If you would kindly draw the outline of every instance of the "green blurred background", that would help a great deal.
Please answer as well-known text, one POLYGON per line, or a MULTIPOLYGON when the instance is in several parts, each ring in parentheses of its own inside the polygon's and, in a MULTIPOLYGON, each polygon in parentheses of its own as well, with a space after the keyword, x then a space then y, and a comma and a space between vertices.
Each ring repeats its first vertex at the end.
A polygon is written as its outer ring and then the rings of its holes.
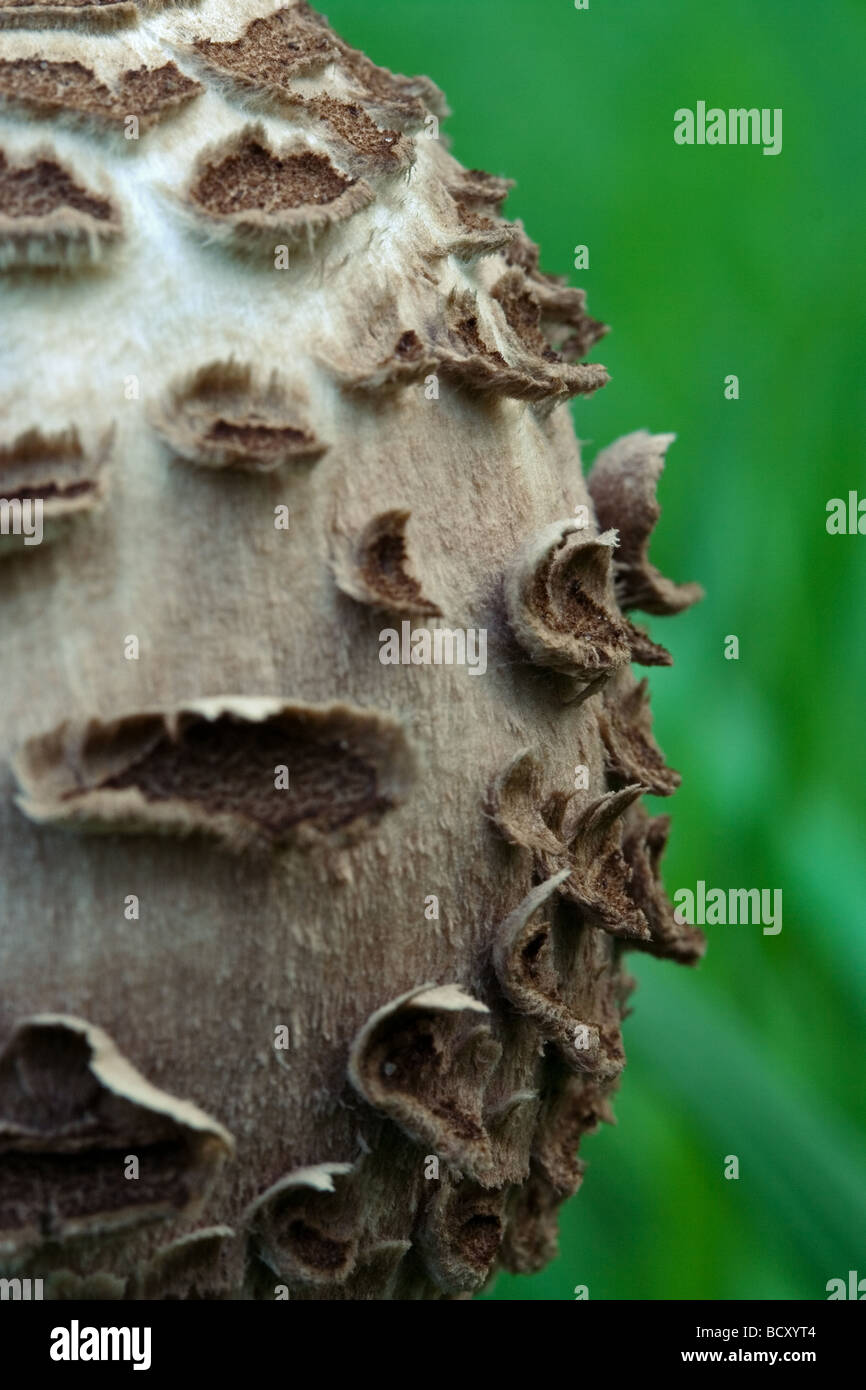
POLYGON ((320 0, 343 36, 398 72, 427 72, 443 87, 455 112, 446 127, 458 159, 519 181, 506 207, 542 245, 542 266, 587 289, 590 312, 614 327, 592 355, 610 368, 612 383, 574 410, 586 462, 614 437, 639 427, 678 433, 659 492, 664 509, 652 557, 673 579, 702 581, 707 601, 676 620, 653 620, 650 632, 674 651, 676 668, 651 673, 657 738, 685 782, 672 804, 674 829, 664 868, 668 889, 707 885, 783 889, 784 930, 773 938, 754 926, 709 927, 709 956, 696 974, 639 955, 629 958, 640 983, 624 1033, 629 1061, 615 1106, 619 1124, 583 1141, 589 1166, 582 1191, 563 1211, 560 1258, 538 1277, 500 1277, 486 1299, 570 1299, 583 1283, 592 1299, 824 1299, 828 1279, 866 1270, 866 1095, 863 1026, 866 1009, 866 788, 864 746, 866 537, 826 534, 826 502, 866 486, 863 464, 866 309, 864 302, 866 7, 862 0, 592 0, 586 12, 565 0, 320 0), (673 142, 673 110, 702 100, 723 107, 784 108, 784 147, 774 159, 755 147, 681 148, 673 142), (575 245, 589 246, 589 270, 573 270, 575 245), (739 375, 740 400, 724 399, 724 377, 739 375), (740 638, 740 660, 724 660, 726 635, 740 638), (722 1176, 728 1154, 740 1158, 739 1181, 722 1176))

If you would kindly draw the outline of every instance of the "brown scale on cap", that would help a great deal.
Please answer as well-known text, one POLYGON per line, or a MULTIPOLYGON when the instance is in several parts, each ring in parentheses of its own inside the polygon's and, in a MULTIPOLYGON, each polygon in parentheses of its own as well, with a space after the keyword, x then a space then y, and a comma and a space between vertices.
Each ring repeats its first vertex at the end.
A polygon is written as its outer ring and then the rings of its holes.
POLYGON ((453 255, 460 260, 468 261, 480 256, 488 256, 506 246, 512 238, 513 232, 511 225, 501 220, 495 220, 479 210, 468 200, 458 195, 453 198, 460 229, 441 249, 441 254, 453 255))
MULTIPOLYGON (((502 1087, 498 1087, 501 1098, 495 1100, 493 1084, 487 1098, 486 1124, 491 1138, 493 1157, 491 1180, 493 1188, 503 1188, 524 1182, 529 1175, 530 1149, 537 1126, 541 1101, 537 1090, 526 1088, 502 1095, 502 1087)), ((531 1052, 535 1044, 533 1023, 518 1018, 522 1036, 531 1052)), ((512 1039, 503 1048, 504 1063, 499 1073, 508 1068, 508 1053, 512 1039)), ((513 1021, 507 1019, 506 1028, 513 1021)), ((495 1080, 501 1081, 501 1073, 495 1080)))
POLYGON ((43 115, 65 115, 91 119, 110 126, 121 126, 130 113, 138 117, 140 130, 151 129, 166 115, 182 106, 204 90, 201 85, 181 72, 172 61, 152 69, 143 66, 123 72, 110 86, 100 80, 94 71, 77 61, 51 61, 36 55, 26 58, 0 61, 0 97, 43 115))
POLYGON ((355 357, 341 365, 333 360, 327 364, 340 385, 349 392, 380 393, 385 401, 395 392, 422 381, 437 370, 439 363, 432 348, 424 343, 416 330, 408 329, 396 336, 393 329, 387 338, 383 332, 377 335, 380 345, 369 366, 358 366, 355 357))
POLYGON ((548 1088, 533 1150, 534 1165, 553 1190, 563 1199, 574 1194, 580 1188, 585 1165, 577 1156, 583 1136, 597 1129, 600 1116, 595 1107, 609 1088, 590 1079, 566 1073, 562 1068, 550 1064, 548 1078, 548 1088))
POLYGON ((247 127, 217 149, 201 154, 188 194, 190 209, 232 239, 237 247, 262 245, 272 258, 275 232, 302 244, 314 235, 367 207, 375 197, 366 182, 341 173, 326 155, 307 148, 295 148, 279 154, 270 149, 261 126, 247 127))
POLYGON ((572 972, 568 968, 568 953, 556 940, 554 926, 548 916, 550 901, 571 871, 565 869, 533 890, 498 929, 493 951, 494 966, 504 995, 518 1012, 532 1019, 544 1039, 554 1045, 568 1066, 579 1071, 605 1071, 604 1059, 600 1054, 598 1027, 584 1024, 574 1015, 563 997, 560 968, 566 981, 572 972))
POLYGON ((620 542, 615 564, 617 597, 624 612, 636 608, 651 614, 668 615, 679 613, 702 599, 703 591, 698 584, 677 585, 660 574, 648 557, 650 536, 662 513, 655 492, 664 465, 666 452, 675 435, 650 435, 647 431, 638 431, 617 441, 598 455, 586 483, 594 502, 600 525, 606 525, 605 519, 615 516, 620 542))
POLYGON ((98 197, 79 185, 68 171, 53 158, 43 157, 28 165, 13 165, 0 150, 0 205, 4 218, 33 220, 47 217, 58 210, 69 209, 97 222, 110 223, 113 217, 113 210, 108 199, 98 197))
POLYGON ((488 207, 498 212, 509 193, 515 186, 514 180, 495 176, 478 169, 460 170, 460 177, 451 187, 452 196, 472 206, 488 207))
POLYGON ((358 1182, 350 1166, 343 1164, 324 1164, 316 1167, 291 1173, 277 1182, 252 1204, 245 1218, 251 1253, 272 1271, 272 1276, 317 1286, 343 1282, 353 1272, 358 1256, 360 1228, 360 1195, 358 1182))
POLYGON ((623 852, 631 871, 629 893, 640 906, 652 933, 652 941, 638 943, 638 948, 650 954, 689 965, 697 963, 706 952, 706 938, 700 930, 677 920, 661 880, 660 862, 666 846, 670 829, 670 818, 666 816, 651 817, 642 804, 630 808, 625 819, 623 839, 623 852))
POLYGON ((28 163, 14 163, 0 149, 0 270, 21 266, 64 266, 97 261, 108 245, 117 240, 121 232, 120 216, 111 201, 87 188, 51 153, 39 154, 28 163))
POLYGON ((375 770, 361 759, 345 755, 336 741, 308 744, 304 736, 290 737, 278 728, 259 727, 240 733, 226 721, 192 727, 179 742, 164 736, 139 762, 100 783, 100 791, 136 789, 148 803, 187 800, 200 804, 214 817, 226 814, 252 822, 264 835, 277 839, 298 824, 311 823, 329 833, 362 816, 379 816, 385 809, 385 801, 378 795, 375 770), (284 793, 273 787, 273 768, 281 763, 290 769, 291 787, 284 793))
POLYGON ((136 23, 140 16, 139 6, 131 0, 49 0, 45 3, 33 3, 29 0, 0 0, 0 28, 69 28, 78 27, 107 29, 136 23))
MULTIPOLYGON (((526 235, 522 222, 518 220, 513 226, 513 236, 502 255, 512 274, 503 278, 503 289, 508 300, 520 294, 520 276, 523 276, 523 292, 539 305, 540 313, 540 327, 546 348, 564 362, 573 363, 582 361, 594 345, 610 331, 605 325, 586 314, 586 294, 582 289, 570 287, 562 278, 540 271, 540 248, 526 235)), ((515 305, 515 311, 521 315, 520 309, 515 305)))
MULTIPOLYGON (((467 290, 454 290, 443 300, 440 312, 423 329, 406 329, 392 345, 384 338, 378 319, 372 319, 369 335, 380 345, 376 357, 364 350, 369 366, 344 365, 331 361, 331 369, 347 390, 390 392, 425 380, 430 373, 438 373, 456 389, 483 396, 498 397, 535 403, 542 412, 574 394, 589 394, 605 385, 609 377, 601 364, 567 364, 552 353, 545 358, 529 348, 506 320, 503 328, 511 341, 506 344, 507 355, 491 342, 491 330, 482 320, 477 296, 467 290)), ((450 245, 433 255, 450 253, 455 249, 450 245)))
MULTIPOLYGON (((49 436, 36 429, 27 430, 9 445, 0 444, 0 497, 8 503, 42 502, 44 542, 56 541, 79 517, 85 517, 102 503, 108 492, 108 461, 113 449, 114 432, 111 428, 92 452, 86 451, 76 429, 72 428, 49 436)), ((0 538, 0 557, 12 554, 39 555, 42 546, 27 546, 20 536, 11 533, 0 538)))
POLYGON ((440 255, 451 254, 462 260, 488 255, 508 245, 515 235, 515 226, 499 217, 500 206, 514 184, 511 180, 497 178, 480 170, 465 171, 461 169, 447 190, 461 229, 439 251, 440 255))
POLYGON ((442 616, 442 609, 423 594, 421 583, 409 569, 406 530, 411 515, 409 511, 395 509, 379 514, 368 523, 357 538, 351 539, 335 529, 334 571, 339 588, 351 598, 374 607, 400 613, 442 616))
POLYGON ((486 1282, 501 1246, 504 1234, 506 1192, 484 1189, 468 1180, 457 1185, 443 1184, 432 1196, 416 1239, 429 1273, 442 1292, 450 1295, 475 1292, 486 1282))
POLYGON ((556 855, 562 851, 561 839, 545 820, 545 805, 542 787, 542 766, 529 748, 521 751, 493 778, 486 799, 486 811, 502 838, 511 845, 527 849, 539 855, 556 855))
POLYGON ((470 292, 453 292, 445 305, 444 323, 434 326, 431 344, 442 374, 456 386, 468 391, 548 404, 575 394, 589 394, 608 381, 607 371, 597 363, 573 366, 544 363, 528 355, 518 339, 508 361, 500 350, 489 343, 479 317, 476 301, 470 292))
POLYGON ((237 39, 227 42, 215 42, 205 37, 194 40, 194 49, 208 65, 236 80, 257 90, 276 92, 286 91, 292 78, 319 72, 339 57, 340 44, 325 20, 304 4, 277 9, 273 14, 252 21, 237 39))
POLYGON ((492 296, 502 307, 506 320, 528 350, 549 361, 560 361, 559 355, 552 350, 541 332, 541 306, 537 297, 532 291, 526 278, 517 271, 511 271, 501 278, 491 290, 492 296))
POLYGON ((0 1058, 0 1240, 18 1246, 36 1245, 48 1234, 59 1240, 68 1234, 108 1230, 190 1208, 197 1209, 222 1159, 231 1154, 234 1142, 222 1126, 187 1101, 178 1100, 153 1086, 128 1063, 105 1032, 77 1018, 51 1014, 31 1017, 19 1023, 0 1058), (128 1153, 140 1154, 141 1168, 138 1182, 117 1182, 128 1153))
POLYGON ((557 1257, 558 1244, 559 1209, 563 1197, 538 1170, 533 1169, 527 1182, 521 1187, 512 1189, 509 1195, 506 1230, 500 1253, 502 1267, 513 1273, 536 1273, 557 1257))
POLYGON ((374 161, 399 164, 405 159, 407 144, 398 131, 380 129, 366 114, 360 105, 339 101, 327 95, 309 100, 310 109, 358 153, 374 161))
POLYGON ((327 156, 311 151, 280 158, 274 155, 254 138, 248 138, 237 150, 203 169, 192 191, 193 199, 210 213, 225 215, 252 209, 263 212, 271 212, 308 205, 333 203, 352 183, 334 168, 327 156))
MULTIPOLYGON (((237 39, 219 43, 206 38, 195 39, 194 50, 211 68, 255 92, 275 98, 299 99, 293 83, 296 78, 319 74, 331 64, 337 64, 362 101, 390 116, 403 128, 422 126, 429 107, 443 114, 446 109, 441 94, 430 80, 403 78, 375 65, 366 56, 343 42, 304 0, 276 10, 273 14, 251 21, 237 39)), ((347 113, 338 113, 338 121, 345 121, 347 113)))
POLYGON ((453 985, 440 987, 424 987, 399 997, 375 1013, 355 1040, 349 1064, 349 1079, 366 1101, 401 1127, 414 1141, 429 1145, 443 1160, 482 1182, 489 1178, 493 1165, 490 1137, 482 1120, 485 1087, 502 1050, 490 1034, 489 1010, 453 985))
POLYGON ((318 461, 327 451, 328 445, 318 439, 306 420, 306 404, 298 391, 291 394, 275 371, 266 385, 258 385, 251 366, 230 361, 210 363, 198 370, 191 378, 176 385, 155 413, 155 426, 177 457, 206 469, 269 473, 284 465, 318 461))
MULTIPOLYGON (((543 880, 500 930, 496 950, 497 972, 511 1001, 526 1014, 552 1026, 556 1038, 564 1017, 561 998, 552 989, 551 927, 540 927, 534 936, 531 929, 532 916, 554 891, 583 923, 598 927, 633 948, 693 965, 706 950, 702 932, 677 922, 661 881, 659 863, 667 841, 669 818, 650 818, 638 799, 648 786, 638 784, 610 792, 582 807, 576 794, 543 795, 540 764, 525 750, 495 779, 488 794, 487 811, 499 832, 511 845, 531 851, 535 876, 543 880), (532 974, 544 975, 541 989, 532 974)), ((678 777, 665 767, 654 745, 645 745, 640 766, 658 795, 674 790, 668 779, 678 777)), ((619 1037, 599 1022, 599 1057, 617 1073, 623 1062, 619 1037)), ((565 977, 580 981, 587 973, 575 964, 565 977)), ((630 678, 643 701, 645 692, 630 678)))
MULTIPOLYGON (((62 503, 89 496, 93 499, 102 492, 103 482, 101 477, 104 454, 94 459, 89 457, 83 447, 77 430, 71 429, 47 436, 37 429, 25 432, 8 446, 0 445, 0 490, 5 498, 40 498, 47 502, 62 503)), ((105 452, 110 445, 110 436, 105 442, 105 452)))
POLYGON ((554 523, 528 540, 512 560, 506 573, 505 592, 507 615, 516 638, 531 660, 542 667, 550 667, 582 681, 592 681, 627 664, 631 656, 631 637, 613 600, 610 573, 615 537, 611 531, 594 538, 570 523, 554 523))
POLYGON ((339 100, 328 93, 309 97, 297 96, 287 97, 284 104, 288 109, 308 114, 312 118, 313 126, 323 128, 328 135, 336 139, 356 167, 365 173, 376 174, 399 173, 410 167, 415 156, 413 143, 397 130, 381 128, 367 113, 361 103, 339 100))
MULTIPOLYGON (((579 909, 582 920, 626 941, 649 940, 650 932, 642 913, 629 895, 629 870, 622 851, 622 818, 628 809, 647 789, 638 784, 599 796, 580 808, 575 797, 567 806, 559 830, 571 872, 557 890, 569 902, 579 909)), ((549 868, 558 869, 562 861, 558 860, 549 868)))
POLYGON ((305 845, 340 832, 367 829, 404 797, 412 767, 401 727, 387 717, 341 705, 320 707, 265 701, 224 700, 191 705, 170 713, 143 713, 105 724, 92 720, 83 730, 66 725, 25 745, 17 764, 22 808, 33 820, 84 829, 113 829, 130 833, 210 833, 236 849, 298 841, 305 845), (288 768, 288 787, 276 786, 275 768, 288 768))
MULTIPOLYGON (((397 74, 375 64, 363 53, 339 40, 342 70, 356 83, 358 93, 374 108, 405 130, 410 131, 421 128, 429 111, 444 117, 450 113, 443 94, 429 78, 421 76, 411 78, 397 74)), ((302 2, 301 9, 308 7, 302 2)))
MULTIPOLYGON (((543 885, 580 909, 584 920, 629 939, 649 939, 649 927, 628 894, 629 870, 622 853, 622 815, 646 788, 636 785, 583 802, 576 793, 556 792, 542 800, 540 766, 528 750, 518 755, 495 780, 488 793, 487 811, 500 834, 511 844, 531 851, 534 873, 543 885)), ((542 899, 543 887, 532 891, 542 899)), ((532 894, 525 902, 531 904, 536 900, 532 894)), ((525 903, 516 912, 525 911, 525 903)))
POLYGON ((652 735, 652 718, 646 678, 639 683, 627 667, 617 674, 604 688, 598 712, 599 727, 606 753, 605 764, 608 772, 618 784, 640 782, 654 795, 671 795, 681 784, 680 774, 666 765, 663 756, 652 735))
POLYGON ((667 649, 651 640, 648 634, 645 630, 626 620, 626 627, 630 637, 632 659, 635 663, 648 667, 668 667, 673 665, 673 657, 667 649))

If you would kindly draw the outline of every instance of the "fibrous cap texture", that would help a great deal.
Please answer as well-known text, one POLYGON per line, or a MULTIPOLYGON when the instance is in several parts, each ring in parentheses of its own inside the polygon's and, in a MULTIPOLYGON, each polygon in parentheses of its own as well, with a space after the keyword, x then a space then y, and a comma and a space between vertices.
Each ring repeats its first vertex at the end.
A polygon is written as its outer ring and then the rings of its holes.
POLYGON ((578 1145, 611 1111, 623 1064, 629 950, 693 964, 704 949, 700 933, 674 919, 659 876, 669 819, 647 814, 643 794, 670 795, 680 782, 653 738, 647 688, 631 667, 669 665, 673 658, 626 614, 679 612, 700 592, 664 579, 648 557, 668 436, 639 431, 600 452, 586 484, 567 403, 604 387, 608 373, 592 355, 606 328, 587 313, 585 292, 541 271, 537 246, 503 211, 509 180, 460 165, 448 149, 445 99, 430 79, 395 76, 349 46, 305 3, 0 2, 0 627, 4 692, 0 755, 0 1257, 4 1271, 42 1276, 50 1298, 470 1298, 497 1270, 536 1271, 555 1255, 558 1208, 582 1183, 578 1145))

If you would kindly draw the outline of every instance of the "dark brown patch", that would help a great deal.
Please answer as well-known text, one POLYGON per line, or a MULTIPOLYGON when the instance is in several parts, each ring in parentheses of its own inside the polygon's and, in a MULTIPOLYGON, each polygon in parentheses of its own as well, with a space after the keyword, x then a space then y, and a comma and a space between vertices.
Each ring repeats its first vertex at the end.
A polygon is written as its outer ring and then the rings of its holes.
POLYGON ((293 88, 293 79, 320 72, 331 63, 337 63, 356 91, 359 100, 383 112, 387 118, 404 127, 422 125, 429 105, 444 115, 446 110, 441 94, 427 78, 403 78, 375 65, 366 55, 350 47, 333 32, 325 20, 301 0, 250 23, 238 39, 220 43, 204 38, 195 41, 195 51, 212 67, 255 91, 268 93, 277 99, 299 100, 293 88))
MULTIPOLYGON (((417 605, 422 599, 420 583, 404 570, 407 557, 405 536, 400 532, 384 531, 371 544, 366 553, 363 572, 364 578, 371 587, 378 587, 402 609, 407 605, 417 605)), ((430 612, 439 613, 439 608, 426 602, 422 605, 430 612)))
POLYGON ((341 101, 327 95, 308 98, 302 105, 330 130, 337 134, 354 153, 369 163, 383 167, 405 167, 411 160, 411 148, 405 138, 396 130, 382 129, 370 118, 359 103, 341 101))
POLYGON ((537 758, 528 750, 522 750, 492 780, 486 799, 486 810, 501 836, 510 844, 539 853, 555 854, 562 848, 559 833, 549 825, 543 814, 542 768, 537 758))
POLYGON ((504 252, 504 259, 507 265, 523 270, 529 277, 542 276, 539 270, 540 256, 540 248, 527 235, 522 221, 518 219, 515 224, 515 236, 504 252))
POLYGON ((539 326, 546 350, 556 354, 558 360, 567 364, 581 363, 594 345, 608 332, 607 326, 589 316, 586 311, 586 296, 583 290, 568 286, 564 278, 543 273, 539 267, 540 254, 538 246, 526 235, 522 222, 513 223, 514 235, 502 254, 511 271, 502 281, 510 298, 512 291, 506 287, 523 282, 525 291, 537 302, 540 312, 539 326))
POLYGON ((515 235, 514 225, 498 216, 499 207, 513 184, 509 180, 497 179, 478 170, 460 172, 459 177, 448 189, 462 230, 441 249, 441 253, 454 255, 459 259, 468 260, 490 254, 507 246, 515 235))
POLYGON ((585 357, 592 347, 607 331, 605 327, 587 316, 584 310, 585 292, 564 286, 554 288, 546 276, 531 276, 513 268, 496 283, 491 294, 501 305, 507 321, 528 351, 551 363, 568 364, 578 362, 585 357))
POLYGON ((578 528, 556 524, 528 542, 509 565, 506 577, 506 598, 509 620, 519 643, 535 663, 559 670, 577 679, 590 681, 627 663, 631 657, 631 642, 622 617, 612 602, 609 579, 612 551, 611 538, 587 538, 578 528))
MULTIPOLYGON (((424 380, 427 375, 436 371, 439 364, 432 351, 413 329, 402 332, 390 350, 371 366, 357 367, 354 363, 350 369, 335 368, 335 373, 345 389, 351 391, 372 392, 382 392, 389 395, 398 390, 424 380)), ((384 330, 381 335, 383 346, 389 340, 384 330)))
POLYGON ((293 1248, 301 1262, 307 1265, 326 1272, 335 1272, 345 1265, 349 1251, 348 1242, 331 1239, 299 1217, 289 1224, 286 1234, 287 1243, 293 1248))
POLYGON ((340 43, 325 21, 306 5, 296 5, 291 8, 281 8, 271 15, 252 21, 237 40, 226 42, 215 42, 208 39, 197 39, 194 48, 209 65, 252 87, 280 92, 287 89, 291 78, 320 71, 340 56, 340 43))
POLYGON ((440 1120, 461 1140, 476 1142, 483 1138, 484 1131, 479 1114, 474 1114, 458 1105, 448 1080, 449 1059, 441 1040, 437 1037, 438 1029, 428 1018, 414 1020, 400 1020, 380 1038, 381 1056, 379 1075, 383 1090, 397 1092, 408 1089, 420 1093, 432 1116, 440 1120))
POLYGON ((188 833, 202 831, 218 835, 235 850, 251 845, 306 844, 345 827, 366 828, 403 799, 411 777, 411 758, 401 726, 377 712, 342 705, 254 704, 227 701, 225 706, 188 707, 178 711, 142 713, 106 723, 92 719, 82 726, 67 724, 27 743, 16 765, 24 796, 18 800, 24 812, 42 823, 65 822, 88 829, 112 827, 132 833, 188 833))
POLYGON ((401 361, 417 361, 424 353, 423 345, 417 334, 411 329, 402 334, 394 349, 394 356, 401 361))
POLYGON ((204 437, 205 446, 214 445, 245 460, 254 459, 259 463, 266 465, 280 460, 290 455, 303 455, 309 457, 315 446, 314 437, 307 431, 287 426, 278 427, 226 420, 219 417, 208 429, 204 437))
POLYGON ((32 163, 25 165, 14 164, 0 150, 0 270, 12 268, 69 268, 96 263, 112 243, 117 241, 122 231, 120 215, 112 202, 85 187, 49 152, 37 156, 32 163))
POLYGON ((41 113, 50 114, 66 113, 95 119, 111 125, 121 125, 128 115, 137 115, 141 129, 148 129, 157 123, 163 115, 188 101, 203 90, 200 84, 187 77, 171 61, 156 69, 144 67, 124 72, 111 88, 99 80, 94 72, 77 61, 52 61, 35 56, 27 59, 0 60, 0 95, 41 113))
POLYGON ((497 222, 476 208, 467 200, 458 196, 454 196, 454 201, 461 225, 469 235, 459 238, 448 246, 449 252, 461 259, 469 259, 478 255, 488 254, 506 245, 512 234, 509 225, 503 222, 497 222))
POLYGON ((360 92, 374 108, 378 107, 391 119, 405 127, 413 128, 422 126, 429 107, 444 115, 448 111, 441 93, 428 78, 408 78, 376 65, 363 52, 351 48, 339 39, 342 68, 359 84, 360 92))
POLYGON ((142 759, 100 784, 100 790, 137 789, 150 802, 178 800, 199 802, 211 814, 229 813, 254 823, 266 834, 276 839, 301 822, 329 833, 361 817, 380 817, 390 804, 379 790, 376 769, 362 758, 325 739, 316 740, 265 725, 244 725, 225 718, 216 721, 193 723, 176 741, 164 736, 142 759), (274 768, 280 764, 289 768, 290 789, 279 790, 274 787, 274 768))
POLYGON ((408 511, 393 510, 374 517, 353 542, 340 546, 334 560, 337 581, 342 591, 358 601, 391 611, 441 616, 441 608, 424 596, 421 584, 410 569, 406 535, 406 527, 411 515, 408 511))
POLYGON ((0 210, 3 216, 12 219, 34 219, 43 218, 60 209, 70 209, 98 222, 109 223, 115 217, 109 200, 97 197, 79 185, 63 167, 52 159, 40 158, 31 166, 12 166, 0 150, 0 210))
POLYGON ((238 149, 221 160, 206 165, 191 189, 192 199, 209 214, 225 216, 251 210, 268 213, 314 205, 330 205, 355 182, 341 175, 326 156, 311 151, 280 157, 270 152, 253 137, 247 137, 238 149))
POLYGON ((533 1144, 534 1165, 561 1200, 579 1190, 585 1165, 576 1157, 582 1137, 598 1128, 599 1120, 608 1113, 606 1095, 610 1083, 601 1087, 590 1078, 566 1074, 558 1068, 553 1071, 549 1091, 538 1124, 533 1144))
MULTIPOLYGON (((630 896, 631 873, 622 850, 623 816, 646 789, 636 784, 606 794, 580 807, 570 807, 562 838, 568 849, 567 861, 572 872, 558 890, 566 901, 578 908, 583 920, 627 941, 649 940, 650 932, 644 916, 630 896)), ((552 864, 544 863, 546 873, 561 868, 561 858, 552 864)))

